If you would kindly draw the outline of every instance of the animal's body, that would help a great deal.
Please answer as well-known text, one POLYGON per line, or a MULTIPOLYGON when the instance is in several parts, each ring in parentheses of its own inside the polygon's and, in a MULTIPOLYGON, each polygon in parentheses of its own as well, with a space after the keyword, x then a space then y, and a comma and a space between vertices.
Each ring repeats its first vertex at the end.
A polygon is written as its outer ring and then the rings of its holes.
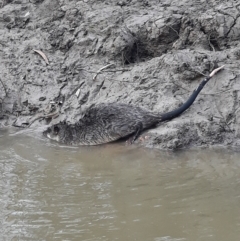
POLYGON ((119 139, 133 135, 132 139, 133 141, 138 137, 142 130, 154 127, 161 122, 173 119, 178 116, 190 107, 204 86, 214 74, 223 67, 214 70, 211 75, 203 80, 197 88, 183 105, 173 111, 162 114, 148 111, 139 107, 125 104, 113 103, 100 104, 87 110, 84 116, 76 124, 69 124, 61 122, 47 129, 43 134, 50 139, 55 140, 61 143, 73 145, 95 145, 102 144, 118 140, 119 139))
POLYGON ((60 123, 55 125, 47 130, 44 134, 49 138, 55 140, 62 143, 74 145, 96 145, 111 142, 130 135, 135 133, 138 134, 141 130, 149 128, 155 125, 160 122, 160 118, 159 114, 155 114, 138 107, 132 106, 126 104, 112 103, 107 104, 101 104, 91 108, 87 110, 83 118, 80 119, 77 123, 68 125, 64 123, 60 123))

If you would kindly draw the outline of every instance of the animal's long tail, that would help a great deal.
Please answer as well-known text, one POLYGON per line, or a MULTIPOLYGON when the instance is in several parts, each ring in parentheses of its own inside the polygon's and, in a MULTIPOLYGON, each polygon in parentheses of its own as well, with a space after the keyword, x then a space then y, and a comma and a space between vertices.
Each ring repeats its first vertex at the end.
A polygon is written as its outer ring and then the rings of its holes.
POLYGON ((192 94, 189 98, 183 105, 176 109, 172 111, 168 112, 164 114, 162 114, 161 118, 161 122, 164 121, 170 120, 180 115, 181 114, 191 106, 200 92, 208 81, 218 72, 225 67, 224 66, 224 65, 212 71, 210 75, 203 80, 197 88, 197 89, 194 90, 192 94))

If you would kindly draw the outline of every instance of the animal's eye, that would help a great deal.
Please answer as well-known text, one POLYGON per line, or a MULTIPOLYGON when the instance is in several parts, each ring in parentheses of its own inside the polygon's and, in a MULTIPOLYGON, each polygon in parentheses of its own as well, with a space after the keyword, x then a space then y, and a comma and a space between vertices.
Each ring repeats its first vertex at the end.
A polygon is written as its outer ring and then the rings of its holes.
POLYGON ((58 126, 54 126, 54 127, 53 131, 56 136, 58 134, 60 129, 59 128, 58 126))

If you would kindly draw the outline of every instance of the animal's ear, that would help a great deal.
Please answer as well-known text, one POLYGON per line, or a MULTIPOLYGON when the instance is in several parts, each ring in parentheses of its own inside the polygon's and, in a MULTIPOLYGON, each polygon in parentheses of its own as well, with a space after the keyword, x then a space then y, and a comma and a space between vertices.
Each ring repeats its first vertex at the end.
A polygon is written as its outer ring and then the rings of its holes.
POLYGON ((61 129, 57 126, 54 126, 54 127, 53 131, 56 136, 59 132, 60 130, 61 129))

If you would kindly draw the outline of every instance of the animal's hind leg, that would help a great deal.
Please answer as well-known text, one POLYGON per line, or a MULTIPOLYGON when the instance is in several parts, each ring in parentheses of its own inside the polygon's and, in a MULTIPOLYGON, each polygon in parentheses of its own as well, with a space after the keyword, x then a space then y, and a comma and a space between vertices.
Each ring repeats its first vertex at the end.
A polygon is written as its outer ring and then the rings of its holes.
POLYGON ((140 122, 136 125, 136 129, 133 135, 130 139, 130 143, 132 144, 139 136, 141 133, 143 129, 143 125, 142 122, 140 122))

